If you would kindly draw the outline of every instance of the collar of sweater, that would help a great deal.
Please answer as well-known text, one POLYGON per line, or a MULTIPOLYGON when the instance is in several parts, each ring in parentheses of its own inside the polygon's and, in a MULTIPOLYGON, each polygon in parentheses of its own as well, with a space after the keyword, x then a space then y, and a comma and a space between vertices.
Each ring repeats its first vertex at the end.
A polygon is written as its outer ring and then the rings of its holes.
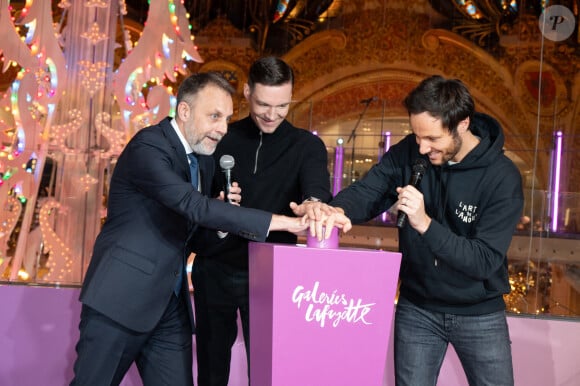
MULTIPOLYGON (((271 142, 275 142, 281 139, 286 138, 288 134, 292 131, 293 127, 287 120, 283 120, 273 133, 262 133, 262 141, 267 143, 271 142)), ((246 118, 251 122, 250 130, 249 131, 252 136, 260 137, 260 130, 258 127, 250 117, 246 118)))

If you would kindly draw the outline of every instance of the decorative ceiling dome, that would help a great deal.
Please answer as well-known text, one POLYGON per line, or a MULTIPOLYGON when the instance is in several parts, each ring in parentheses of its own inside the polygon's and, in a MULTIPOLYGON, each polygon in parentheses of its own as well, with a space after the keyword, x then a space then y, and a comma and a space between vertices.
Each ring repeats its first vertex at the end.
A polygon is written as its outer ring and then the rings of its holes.
MULTIPOLYGON (((227 18, 233 26, 251 36, 258 52, 262 53, 283 54, 321 27, 327 25, 328 21, 338 14, 342 1, 337 0, 193 0, 185 0, 184 5, 189 14, 193 33, 197 34, 218 18, 227 18)), ((138 20, 145 20, 148 9, 149 0, 126 0, 130 16, 138 20)))
MULTIPOLYGON (((545 9, 555 5, 561 5, 572 11, 572 17, 576 20, 570 20, 577 33, 578 29, 580 0, 548 1, 539 0, 533 1, 503 0, 429 0, 434 9, 449 18, 450 24, 445 27, 473 41, 491 52, 513 39, 505 39, 506 36, 518 36, 519 44, 535 32, 539 34, 538 21, 545 9)), ((563 41, 566 45, 578 48, 580 44, 580 35, 571 33, 569 37, 563 41)), ((531 40, 538 41, 535 35, 531 40)))

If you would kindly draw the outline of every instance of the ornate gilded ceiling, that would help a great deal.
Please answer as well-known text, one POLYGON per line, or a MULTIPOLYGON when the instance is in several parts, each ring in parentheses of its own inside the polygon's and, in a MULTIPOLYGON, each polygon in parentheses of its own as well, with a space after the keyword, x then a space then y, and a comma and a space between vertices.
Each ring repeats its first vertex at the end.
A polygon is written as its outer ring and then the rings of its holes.
MULTIPOLYGON (((373 1, 354 0, 342 3, 339 27, 316 32, 293 47, 283 55, 295 68, 297 76, 295 99, 299 101, 293 113, 305 125, 314 125, 319 132, 324 133, 324 127, 350 132, 363 109, 359 101, 377 95, 378 101, 370 105, 365 118, 371 120, 376 117, 399 119, 405 115, 400 102, 409 90, 424 77, 436 73, 463 79, 473 91, 480 110, 493 114, 502 122, 507 134, 506 148, 512 149, 523 170, 537 169, 535 175, 543 188, 548 181, 549 157, 555 123, 569 134, 574 143, 568 143, 568 154, 573 155, 579 146, 576 136, 580 113, 576 96, 580 88, 580 63, 575 35, 562 43, 544 39, 538 28, 538 19, 528 12, 518 21, 490 11, 491 2, 476 2, 485 12, 481 18, 471 21, 454 6, 450 8, 433 7, 434 2, 389 0, 373 1), (493 31, 483 40, 481 35, 463 33, 476 30, 461 28, 471 23, 494 24, 493 31)), ((206 33, 210 26, 197 35, 200 52, 206 63, 196 68, 214 67, 215 61, 235 64, 237 81, 243 83, 248 65, 260 53, 237 42, 215 44, 217 38, 206 33)), ((229 29, 237 30, 230 22, 229 29)), ((571 167, 572 156, 567 161, 571 167)), ((570 186, 571 191, 579 188, 570 186)))
MULTIPOLYGON (((501 121, 507 134, 506 148, 511 149, 523 170, 535 170, 535 177, 543 189, 548 182, 549 157, 554 130, 561 130, 567 135, 565 166, 572 176, 563 190, 580 191, 580 173, 571 168, 580 145, 579 126, 580 65, 578 23, 578 0, 559 1, 573 16, 574 32, 561 42, 546 38, 538 26, 541 11, 555 2, 526 2, 498 0, 439 0, 307 0, 286 1, 236 0, 184 0, 203 64, 190 62, 189 71, 220 70, 241 90, 249 65, 259 56, 268 53, 281 54, 296 70, 295 105, 292 116, 304 127, 314 127, 323 134, 325 130, 342 130, 347 136, 362 112, 361 100, 376 96, 377 101, 370 104, 364 119, 403 122, 405 113, 400 104, 406 93, 424 77, 435 73, 460 78, 468 84, 476 98, 478 109, 491 113, 501 121)), ((127 0, 128 12, 125 23, 137 35, 149 9, 147 0, 127 0)), ((9 72, 2 77, 15 76, 9 72)))
MULTIPOLYGON (((283 54, 310 35, 329 25, 328 21, 334 19, 339 15, 342 1, 338 0, 184 0, 184 5, 189 13, 193 32, 197 34, 218 19, 225 19, 235 28, 251 39, 253 47, 260 53, 283 54)), ((139 20, 145 20, 148 7, 148 0, 127 0, 130 17, 139 20)))

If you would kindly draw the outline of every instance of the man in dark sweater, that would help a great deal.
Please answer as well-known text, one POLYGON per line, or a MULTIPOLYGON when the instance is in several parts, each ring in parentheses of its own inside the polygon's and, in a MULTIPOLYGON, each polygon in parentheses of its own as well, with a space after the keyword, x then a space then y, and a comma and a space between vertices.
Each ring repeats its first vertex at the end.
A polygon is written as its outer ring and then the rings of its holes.
POLYGON ((503 152, 504 136, 500 124, 489 115, 476 112, 474 102, 466 86, 459 80, 433 76, 419 84, 405 99, 412 133, 391 148, 364 178, 344 189, 327 205, 320 203, 305 203, 293 206, 297 215, 307 214, 314 219, 314 211, 326 213, 327 228, 335 218, 339 224, 360 223, 369 220, 392 206, 408 217, 399 230, 399 246, 403 257, 400 270, 400 292, 395 317, 394 351, 396 386, 435 385, 448 345, 453 346, 462 364, 470 385, 510 386, 514 384, 510 341, 503 296, 509 292, 507 251, 523 208, 523 197, 521 176, 516 166, 503 152), (424 160, 428 166, 418 184, 409 183, 417 159, 424 160))
MULTIPOLYGON (((232 181, 236 181, 242 189, 240 205, 293 216, 289 203, 307 200, 320 200, 327 203, 331 198, 326 148, 322 140, 308 131, 294 127, 285 119, 291 103, 294 79, 291 67, 279 58, 267 57, 258 60, 251 66, 248 81, 244 86, 244 95, 249 105, 249 116, 230 125, 228 133, 219 144, 213 156, 217 164, 223 155, 231 155, 236 163, 231 171, 232 181)), ((248 244, 247 240, 235 235, 210 232, 208 246, 199 251, 195 257, 192 272, 196 321, 196 339, 199 386, 227 386, 231 359, 231 348, 237 336, 237 311, 240 315, 247 355, 249 351, 248 244)), ((297 236, 287 232, 270 232, 267 242, 296 244, 297 236)), ((217 175, 215 187, 216 193, 223 189, 223 176, 217 175)))

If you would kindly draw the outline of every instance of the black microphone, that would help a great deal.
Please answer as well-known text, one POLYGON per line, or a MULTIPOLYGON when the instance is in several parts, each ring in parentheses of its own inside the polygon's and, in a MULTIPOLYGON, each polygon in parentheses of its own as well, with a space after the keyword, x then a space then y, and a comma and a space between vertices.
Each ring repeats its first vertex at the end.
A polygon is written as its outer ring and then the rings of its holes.
MULTIPOLYGON (((421 158, 417 158, 414 162, 412 169, 412 175, 410 181, 408 185, 411 185, 416 188, 420 185, 421 180, 427 169, 428 165, 427 161, 421 158)), ((398 213, 397 220, 396 224, 398 228, 404 227, 407 221, 407 214, 399 209, 398 213)))
POLYGON ((225 176, 225 181, 224 192, 225 198, 228 202, 232 202, 227 198, 230 192, 231 184, 231 169, 234 167, 235 163, 233 156, 229 155, 222 155, 219 161, 221 169, 225 176))
POLYGON ((370 104, 372 102, 377 100, 379 98, 376 96, 372 96, 374 97, 363 99, 361 100, 360 103, 365 104, 370 104))

